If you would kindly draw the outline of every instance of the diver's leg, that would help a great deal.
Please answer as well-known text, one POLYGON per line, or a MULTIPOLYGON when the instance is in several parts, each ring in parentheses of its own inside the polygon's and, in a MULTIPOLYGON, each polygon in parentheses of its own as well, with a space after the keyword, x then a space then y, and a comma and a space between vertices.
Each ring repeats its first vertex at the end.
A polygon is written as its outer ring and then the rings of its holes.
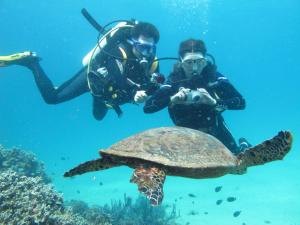
POLYGON ((0 56, 0 67, 4 67, 14 65, 18 65, 26 67, 33 72, 35 81, 42 96, 46 103, 51 104, 55 104, 70 100, 84 93, 89 91, 86 75, 86 68, 81 69, 74 77, 67 81, 57 88, 53 85, 51 81, 47 76, 42 68, 39 63, 40 59, 35 52, 27 51, 26 52, 22 52, 6 56, 0 56))
POLYGON ((93 96, 93 112, 94 118, 98 120, 102 120, 105 116, 108 110, 108 109, 106 105, 100 98, 93 96))
POLYGON ((64 83, 60 86, 56 88, 46 74, 38 62, 26 66, 33 72, 35 81, 40 92, 45 102, 49 104, 57 104, 62 102, 67 101, 89 91, 86 76, 86 68, 83 68, 69 80, 64 83))
POLYGON ((218 121, 218 125, 216 133, 216 137, 234 154, 238 154, 239 153, 239 149, 233 136, 226 125, 223 119, 224 118, 219 118, 218 121))

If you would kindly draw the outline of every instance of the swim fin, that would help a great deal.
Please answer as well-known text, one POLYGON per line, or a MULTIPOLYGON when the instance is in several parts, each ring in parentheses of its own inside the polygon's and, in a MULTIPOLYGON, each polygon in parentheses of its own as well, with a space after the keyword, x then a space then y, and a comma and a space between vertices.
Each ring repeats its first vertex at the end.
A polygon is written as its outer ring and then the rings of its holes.
POLYGON ((40 60, 37 56, 35 52, 27 51, 23 52, 22 52, 6 56, 0 56, 0 67, 4 67, 12 65, 17 65, 28 66, 34 62, 40 60))
POLYGON ((253 146, 248 142, 246 138, 242 137, 240 138, 239 139, 239 148, 240 152, 242 152, 251 147, 253 146))

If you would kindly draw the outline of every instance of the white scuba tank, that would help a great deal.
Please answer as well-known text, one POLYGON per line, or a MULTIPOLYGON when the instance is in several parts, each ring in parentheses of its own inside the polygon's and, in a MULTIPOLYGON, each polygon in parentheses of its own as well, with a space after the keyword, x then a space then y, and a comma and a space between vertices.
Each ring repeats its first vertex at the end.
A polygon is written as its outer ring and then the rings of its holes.
POLYGON ((120 22, 106 33, 99 41, 97 45, 90 51, 84 57, 82 61, 83 66, 88 66, 90 62, 90 60, 95 58, 100 52, 102 48, 104 48, 107 44, 107 40, 115 35, 117 31, 118 31, 123 28, 133 27, 133 25, 126 24, 128 23, 126 22, 120 22), (100 45, 100 49, 99 47, 100 45))

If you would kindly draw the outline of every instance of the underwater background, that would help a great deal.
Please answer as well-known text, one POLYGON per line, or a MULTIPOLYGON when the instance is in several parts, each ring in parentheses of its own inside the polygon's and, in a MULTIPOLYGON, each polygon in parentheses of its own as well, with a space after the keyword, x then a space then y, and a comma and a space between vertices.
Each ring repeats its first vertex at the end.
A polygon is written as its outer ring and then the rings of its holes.
MULTIPOLYGON (((100 24, 104 25, 112 20, 133 18, 152 23, 160 30, 161 38, 158 44, 158 57, 177 57, 177 50, 180 42, 191 37, 203 39, 206 43, 209 52, 215 56, 219 72, 224 73, 246 99, 247 107, 242 111, 228 111, 224 113, 227 124, 236 139, 242 136, 247 138, 252 144, 257 144, 284 129, 290 130, 294 135, 294 144, 292 150, 283 161, 278 161, 262 166, 249 168, 247 175, 239 176, 229 175, 215 179, 197 180, 178 177, 167 177, 164 188, 165 195, 164 204, 176 204, 176 208, 180 211, 179 224, 202 225, 259 225, 263 224, 282 225, 300 225, 300 157, 298 137, 300 133, 300 65, 299 61, 300 45, 300 2, 296 0, 277 1, 273 0, 145 0, 141 1, 133 0, 88 1, 60 0, 45 1, 31 0, 0 0, 0 56, 27 50, 36 51, 43 59, 41 64, 52 81, 58 85, 73 76, 81 67, 81 60, 96 43, 97 33, 84 18, 79 11, 83 8, 87 8, 100 24), (235 197, 236 201, 231 202, 225 201, 229 197, 235 197), (238 217, 232 216, 235 211, 242 211, 238 217), (222 186, 221 192, 214 192, 217 186, 222 186), (216 200, 223 200, 222 204, 217 205, 216 200)), ((133 171, 125 166, 95 173, 90 173, 71 179, 65 179, 61 176, 67 170, 82 162, 98 157, 98 150, 104 148, 125 137, 150 128, 173 125, 166 110, 153 114, 145 115, 142 110, 142 106, 130 105, 123 106, 124 115, 119 120, 112 110, 103 121, 99 122, 92 117, 92 97, 88 94, 58 105, 48 105, 44 103, 35 85, 31 72, 23 67, 0 68, 0 144, 6 147, 18 147, 35 153, 40 160, 44 161, 47 173, 52 177, 55 189, 63 193, 64 199, 68 200, 73 199, 82 200, 90 204, 104 205, 114 199, 122 199, 124 194, 135 199, 139 196, 136 185, 128 182, 133 171)), ((166 76, 171 71, 174 61, 162 61, 160 65, 162 71, 166 76)))

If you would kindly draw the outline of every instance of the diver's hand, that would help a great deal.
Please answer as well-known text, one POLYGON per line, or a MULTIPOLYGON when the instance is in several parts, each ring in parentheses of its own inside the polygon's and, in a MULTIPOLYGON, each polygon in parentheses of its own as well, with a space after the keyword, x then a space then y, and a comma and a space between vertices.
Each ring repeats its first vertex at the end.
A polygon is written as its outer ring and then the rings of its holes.
POLYGON ((134 97, 134 102, 140 104, 138 103, 142 103, 145 102, 148 96, 144 90, 139 90, 141 91, 137 91, 134 97))
POLYGON ((175 95, 171 96, 170 101, 171 99, 171 103, 176 104, 181 104, 185 103, 185 102, 187 98, 187 94, 191 91, 190 89, 181 87, 177 93, 175 95))
POLYGON ((204 104, 208 105, 215 106, 217 102, 207 91, 206 89, 202 88, 198 88, 197 91, 199 93, 199 97, 197 101, 195 102, 198 104, 204 104))

